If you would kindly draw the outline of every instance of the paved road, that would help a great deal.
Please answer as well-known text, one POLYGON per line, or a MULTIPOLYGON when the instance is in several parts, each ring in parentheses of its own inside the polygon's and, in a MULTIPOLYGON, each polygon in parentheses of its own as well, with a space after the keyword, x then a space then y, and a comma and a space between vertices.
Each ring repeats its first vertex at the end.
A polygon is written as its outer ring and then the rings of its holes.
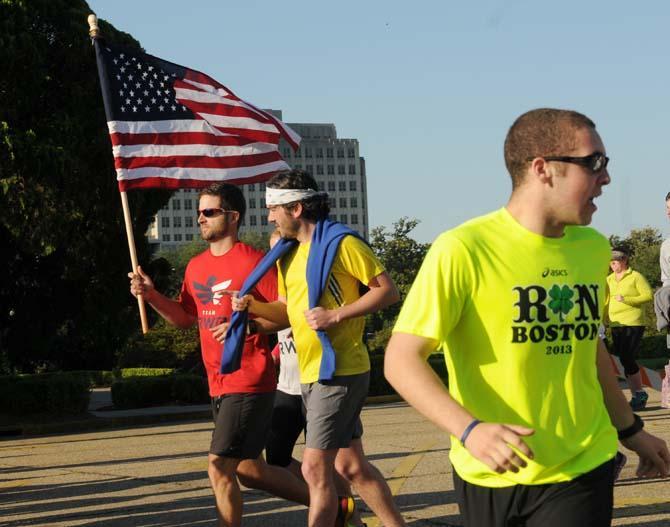
MULTIPOLYGON (((5 526, 211 526, 215 525, 213 503, 206 474, 206 451, 211 433, 211 423, 200 420, 174 424, 0 441, 0 525, 5 526)), ((458 511, 454 501, 450 466, 447 459, 448 439, 402 402, 365 407, 362 415, 366 430, 364 438, 369 456, 387 478, 408 523, 413 526, 460 526, 458 511)), ((670 525, 670 481, 633 479, 634 462, 631 458, 615 491, 615 525, 657 527, 670 525)), ((269 496, 259 491, 245 490, 245 527, 306 525, 306 509, 269 496)), ((644 412, 648 428, 670 440, 670 411, 658 408, 658 394, 653 394, 649 411, 644 412)), ((378 523, 361 504, 369 526, 378 527, 378 523)))

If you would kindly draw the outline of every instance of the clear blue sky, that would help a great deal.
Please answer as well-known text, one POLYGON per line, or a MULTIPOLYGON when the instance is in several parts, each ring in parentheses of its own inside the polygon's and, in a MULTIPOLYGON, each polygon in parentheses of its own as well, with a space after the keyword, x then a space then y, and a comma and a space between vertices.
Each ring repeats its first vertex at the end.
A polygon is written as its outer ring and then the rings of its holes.
POLYGON ((611 159, 612 182, 599 200, 593 225, 607 235, 625 235, 633 228, 652 226, 667 234, 670 229, 664 214, 664 196, 670 189, 668 154, 670 107, 668 103, 670 3, 660 0, 633 2, 610 0, 548 2, 527 0, 421 1, 414 2, 342 0, 336 2, 195 0, 187 3, 170 0, 95 0, 88 3, 98 16, 134 36, 153 55, 205 72, 257 106, 283 110, 286 122, 334 122, 340 137, 357 137, 367 164, 370 226, 388 225, 404 215, 422 221, 414 234, 421 241, 432 241, 437 234, 465 220, 505 204, 511 187, 504 167, 502 147, 506 131, 516 117, 528 109, 545 106, 575 109, 588 115, 596 122, 611 159))

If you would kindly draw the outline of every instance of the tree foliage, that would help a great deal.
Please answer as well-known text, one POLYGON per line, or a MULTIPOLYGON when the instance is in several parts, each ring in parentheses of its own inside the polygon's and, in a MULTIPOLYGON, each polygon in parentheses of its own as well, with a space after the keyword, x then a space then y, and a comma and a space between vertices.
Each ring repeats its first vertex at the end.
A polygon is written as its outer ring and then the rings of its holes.
POLYGON ((627 237, 623 238, 616 236, 610 236, 610 242, 613 247, 624 247, 630 253, 630 259, 629 266, 644 275, 653 289, 661 286, 659 261, 660 257, 660 248, 663 241, 663 236, 659 230, 649 227, 645 227, 640 229, 633 229, 627 237))
POLYGON ((371 351, 382 351, 385 347, 402 304, 419 270, 430 244, 418 242, 410 237, 410 233, 418 225, 419 220, 402 217, 394 223, 390 232, 384 225, 373 229, 370 238, 370 244, 373 250, 397 286, 401 296, 400 302, 368 317, 366 331, 373 334, 368 343, 371 351))
MULTIPOLYGON (((0 123, 0 239, 6 256, 6 268, 0 280, 0 368, 29 372, 42 363, 61 368, 109 368, 115 353, 138 324, 137 307, 129 295, 126 275, 130 266, 126 237, 94 55, 85 18, 91 11, 84 0, 3 0, 0 4, 0 123)), ((144 235, 153 215, 170 197, 166 192, 149 191, 129 195, 139 258, 145 260, 149 250, 144 235)), ((100 20, 101 32, 110 40, 138 49, 138 42, 100 20)))

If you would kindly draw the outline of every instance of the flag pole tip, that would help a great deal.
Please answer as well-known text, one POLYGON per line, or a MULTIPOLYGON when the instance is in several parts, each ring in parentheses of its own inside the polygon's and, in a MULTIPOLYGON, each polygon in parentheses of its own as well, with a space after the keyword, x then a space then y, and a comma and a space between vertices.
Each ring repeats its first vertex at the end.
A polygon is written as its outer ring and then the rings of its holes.
POLYGON ((96 15, 94 14, 90 14, 87 19, 89 27, 89 35, 93 38, 97 37, 99 34, 98 19, 96 15))

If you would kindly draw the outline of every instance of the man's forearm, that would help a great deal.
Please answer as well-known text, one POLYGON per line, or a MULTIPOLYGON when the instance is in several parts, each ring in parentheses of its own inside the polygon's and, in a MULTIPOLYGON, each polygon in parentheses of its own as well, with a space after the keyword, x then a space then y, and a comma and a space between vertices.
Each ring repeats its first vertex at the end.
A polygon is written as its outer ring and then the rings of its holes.
POLYGON ((399 301, 400 297, 395 285, 387 273, 384 273, 374 278, 369 290, 363 295, 355 301, 350 304, 344 305, 333 310, 337 313, 337 320, 340 321, 363 316, 376 312, 399 301))
POLYGON ((285 303, 281 301, 267 302, 263 302, 253 298, 249 303, 248 308, 248 312, 256 317, 263 319, 269 324, 273 323, 277 329, 275 331, 289 327, 289 322, 285 303))
POLYGON ((474 417, 464 408, 453 399, 441 380, 427 362, 427 358, 434 349, 430 342, 413 335, 398 333, 393 333, 385 353, 384 374, 388 381, 407 402, 435 424, 455 436, 460 437, 467 426, 473 421, 474 417))
POLYGON ((169 323, 180 328, 190 328, 197 320, 196 316, 191 315, 185 311, 180 303, 170 299, 153 289, 144 295, 144 299, 150 304, 155 311, 169 323))

